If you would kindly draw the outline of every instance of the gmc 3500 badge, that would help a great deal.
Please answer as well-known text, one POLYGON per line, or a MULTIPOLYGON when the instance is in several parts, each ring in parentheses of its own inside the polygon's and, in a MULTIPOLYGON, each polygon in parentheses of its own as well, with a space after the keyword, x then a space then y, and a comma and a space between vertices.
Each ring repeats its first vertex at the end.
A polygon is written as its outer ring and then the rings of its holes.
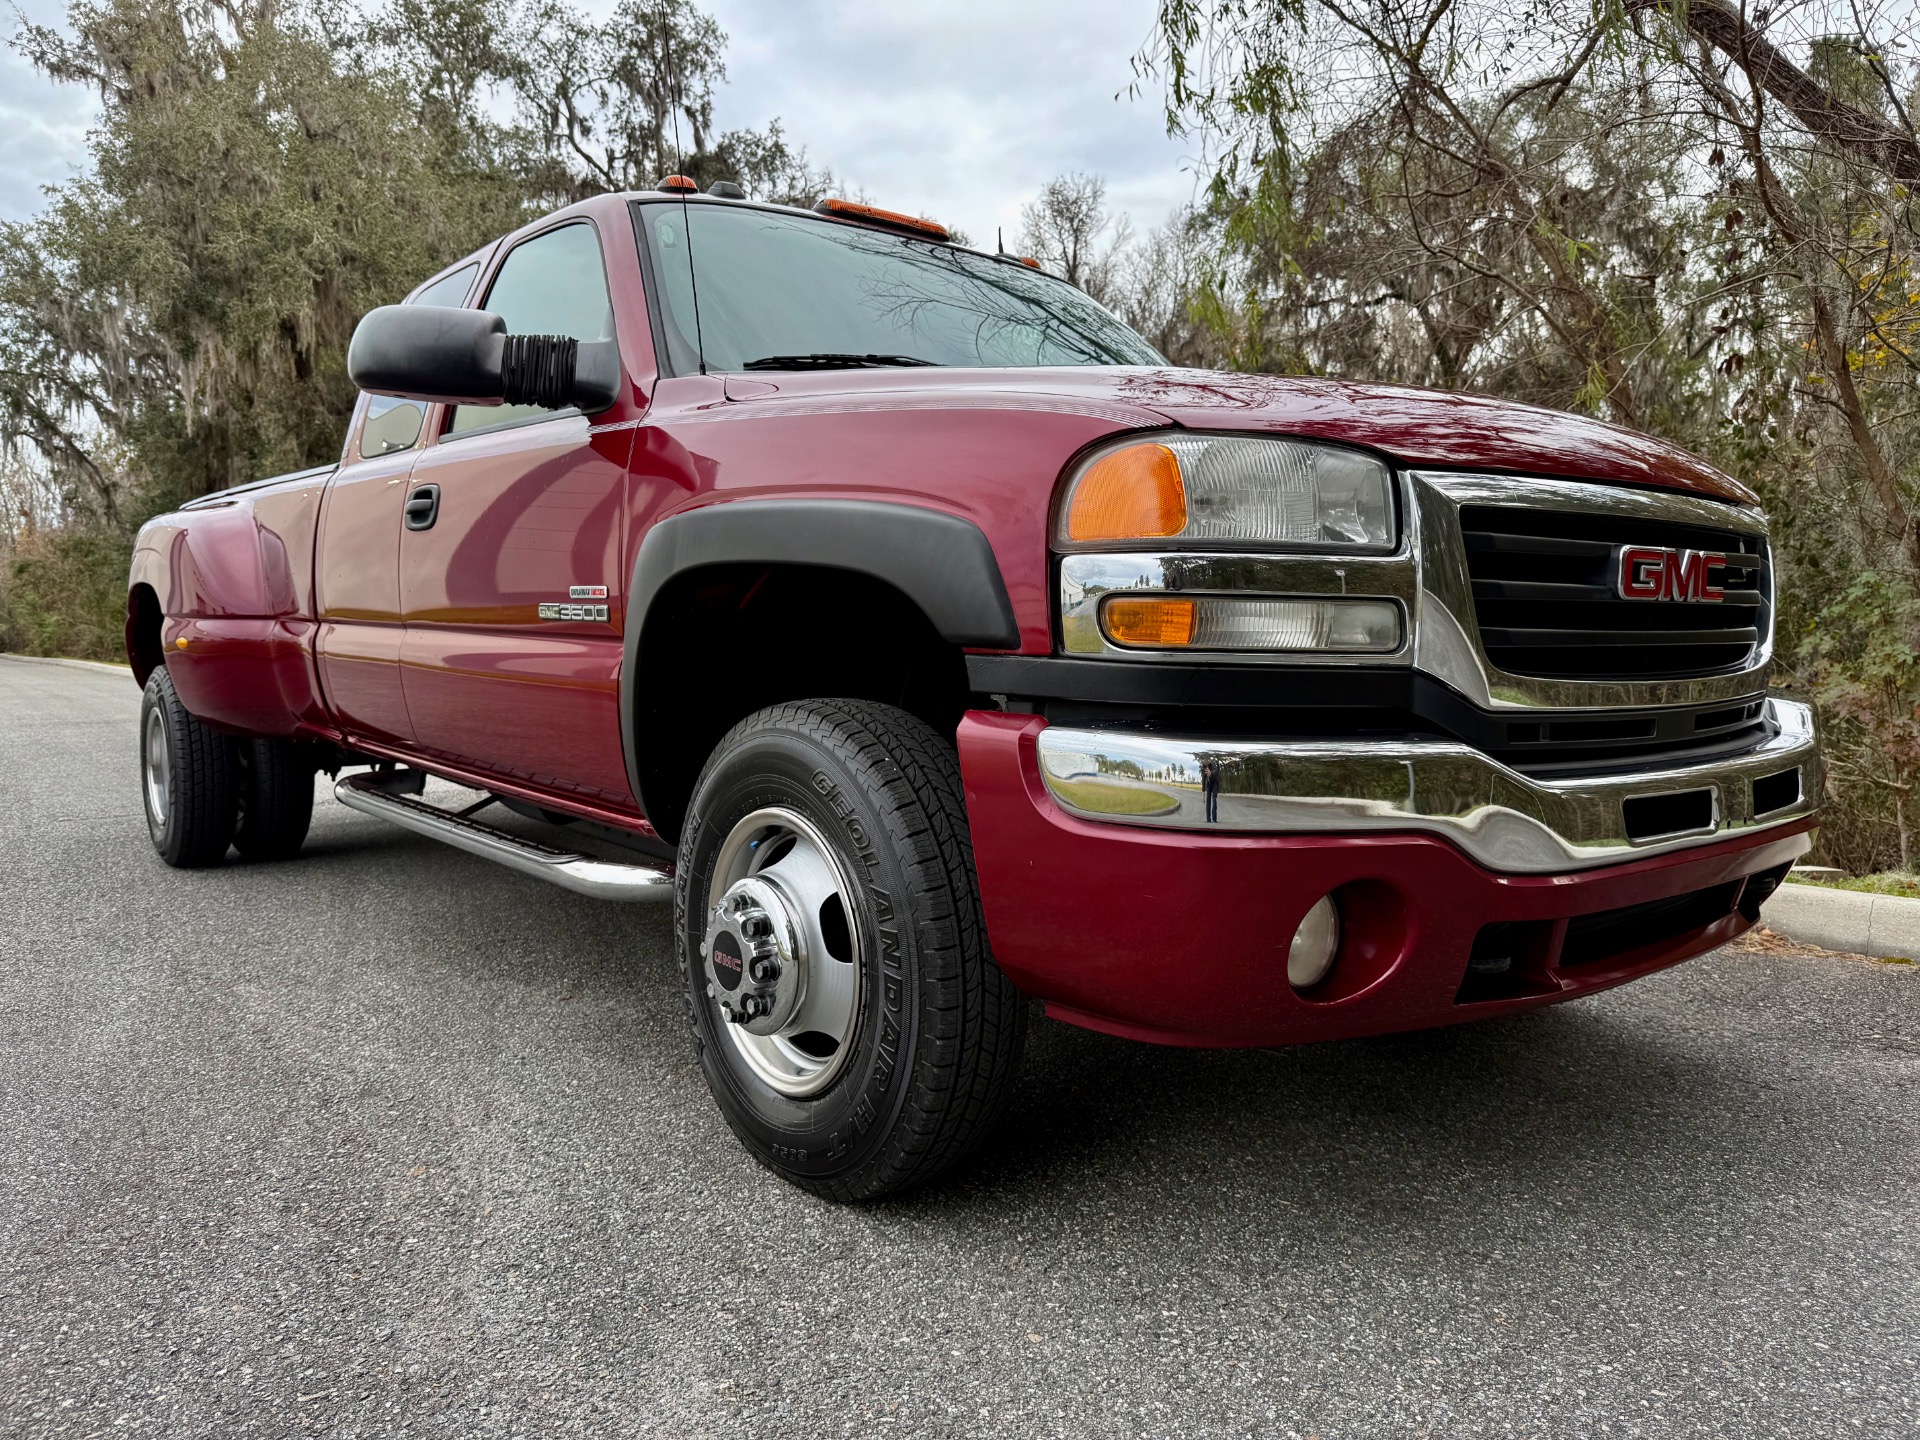
POLYGON ((537 607, 540 620, 605 622, 609 621, 609 606, 604 602, 609 593, 606 585, 572 585, 569 592, 569 601, 598 600, 604 603, 592 604, 543 602, 537 607))

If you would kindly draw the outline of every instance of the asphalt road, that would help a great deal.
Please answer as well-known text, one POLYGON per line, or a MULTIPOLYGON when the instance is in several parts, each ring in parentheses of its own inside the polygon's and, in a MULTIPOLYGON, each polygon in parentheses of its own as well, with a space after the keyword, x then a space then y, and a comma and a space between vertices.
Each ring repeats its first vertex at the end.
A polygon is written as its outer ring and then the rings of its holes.
POLYGON ((322 803, 306 855, 292 863, 175 874, 149 851, 135 785, 136 688, 105 668, 0 660, 0 1435, 668 1436, 1913 1436, 1920 1433, 1920 973, 1870 962, 1719 953, 1623 990, 1519 1019, 1425 1034, 1266 1053, 1168 1052, 1038 1023, 1012 1120, 981 1163, 942 1187, 893 1204, 842 1210, 789 1189, 749 1161, 723 1126, 689 1057, 663 913, 595 904, 322 803))

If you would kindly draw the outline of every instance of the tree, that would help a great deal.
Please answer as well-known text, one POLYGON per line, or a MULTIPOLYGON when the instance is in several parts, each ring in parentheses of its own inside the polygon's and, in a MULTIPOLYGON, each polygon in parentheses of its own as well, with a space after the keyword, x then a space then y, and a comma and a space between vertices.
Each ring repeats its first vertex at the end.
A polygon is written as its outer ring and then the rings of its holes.
POLYGON ((1663 434, 1706 453, 1758 486, 1774 514, 1782 676, 1815 692, 1828 723, 1844 823, 1828 833, 1853 861, 1908 858, 1903 795, 1912 782, 1920 674, 1894 660, 1920 647, 1920 528, 1914 511, 1920 458, 1920 292, 1911 191, 1920 169, 1909 100, 1920 90, 1912 9, 1816 3, 1753 11, 1721 0, 1629 0, 1621 5, 1532 0, 1518 12, 1480 0, 1162 0, 1157 38, 1136 63, 1165 84, 1170 126, 1202 135, 1210 165, 1205 213, 1220 239, 1203 273, 1200 307, 1233 364, 1468 387, 1586 411, 1663 434))
POLYGON ((1106 207, 1104 178, 1078 173, 1059 176, 1047 184, 1038 199, 1023 207, 1019 249, 1102 303, 1112 292, 1120 260, 1130 241, 1131 227, 1126 217, 1112 217, 1106 207))
POLYGON ((116 446, 155 504, 335 454, 353 390, 344 373, 344 348, 359 315, 527 212, 514 186, 450 173, 432 136, 420 130, 416 101, 394 77, 337 54, 309 18, 265 0, 233 0, 212 9, 156 7, 129 0, 87 0, 70 11, 71 35, 29 25, 18 45, 48 75, 93 88, 103 105, 87 176, 59 189, 34 221, 0 227, 0 412, 9 441, 28 444, 85 492, 105 519, 123 519, 117 484, 98 458, 103 441, 116 446))
POLYGON ((713 135, 713 91, 724 76, 724 32, 689 0, 622 0, 604 22, 595 24, 562 0, 546 0, 523 15, 511 53, 497 68, 518 95, 522 121, 567 180, 568 199, 605 191, 647 188, 669 173, 684 173, 703 185, 730 179, 756 198, 808 205, 831 188, 832 175, 809 166, 804 151, 790 146, 777 119, 761 130, 746 128, 713 135))
MULTIPOLYGON (((484 242, 570 200, 613 186, 653 185, 674 159, 700 178, 738 178, 756 194, 806 201, 831 182, 773 124, 712 136, 711 89, 720 77, 724 34, 688 0, 630 0, 599 25, 553 0, 390 0, 377 12, 325 0, 74 0, 63 28, 23 24, 13 44, 49 77, 90 88, 102 105, 85 175, 53 190, 41 215, 0 227, 0 458, 58 494, 59 527, 35 531, 34 583, 10 586, 8 643, 69 644, 43 636, 86 634, 83 650, 112 644, 96 617, 113 609, 133 528, 149 514, 211 489, 336 458, 356 393, 345 372, 344 352, 358 318, 484 242), (43 609, 64 604, 93 618, 78 629, 43 609)), ((15 570, 29 558, 16 536, 0 559, 15 570)))
POLYGON ((1217 368, 1225 361, 1217 330, 1206 322, 1204 304, 1211 259, 1219 240, 1208 218, 1186 207, 1171 215, 1165 223, 1138 240, 1114 249, 1114 275, 1103 301, 1175 365, 1217 368))
POLYGON ((785 140, 778 124, 710 137, 711 94, 725 36, 686 0, 630 0, 599 26, 551 0, 534 10, 455 0, 400 0, 371 18, 314 1, 220 0, 210 5, 77 0, 65 30, 25 25, 15 45, 49 76, 94 89, 104 109, 87 176, 57 190, 40 217, 0 228, 0 435, 13 453, 27 447, 104 521, 123 525, 167 502, 336 455, 354 391, 344 372, 344 347, 364 310, 393 300, 441 265, 549 207, 605 188, 650 185, 676 161, 679 121, 694 143, 686 164, 781 198, 803 199, 830 181, 785 140), (494 119, 486 98, 506 86, 517 118, 494 119))

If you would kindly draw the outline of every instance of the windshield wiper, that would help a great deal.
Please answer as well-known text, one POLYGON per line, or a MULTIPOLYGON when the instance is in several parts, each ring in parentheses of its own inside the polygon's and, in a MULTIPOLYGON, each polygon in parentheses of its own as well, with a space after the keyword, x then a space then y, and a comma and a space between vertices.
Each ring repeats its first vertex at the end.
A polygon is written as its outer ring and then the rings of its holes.
POLYGON ((883 354, 824 353, 817 353, 769 356, 743 362, 742 370, 821 370, 934 366, 940 363, 905 355, 883 354))

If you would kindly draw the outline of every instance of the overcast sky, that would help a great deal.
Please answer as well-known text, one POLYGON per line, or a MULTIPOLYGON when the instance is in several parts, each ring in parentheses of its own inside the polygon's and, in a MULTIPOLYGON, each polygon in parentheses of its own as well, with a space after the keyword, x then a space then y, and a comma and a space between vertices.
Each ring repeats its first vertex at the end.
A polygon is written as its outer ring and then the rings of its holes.
MULTIPOLYGON (((1156 0, 702 0, 728 33, 728 80, 717 96, 717 122, 724 129, 782 118, 789 137, 878 205, 929 215, 965 230, 975 243, 991 249, 997 224, 1012 246, 1022 205, 1053 175, 1075 169, 1105 175, 1112 203, 1145 230, 1193 196, 1192 145, 1165 137, 1158 86, 1129 100, 1130 58, 1150 33, 1156 0)), ((9 51, 0 56, 0 218, 23 218, 42 205, 40 186, 66 179, 82 162, 92 105, 77 87, 50 85, 9 51)), ((29 19, 57 22, 65 7, 53 0, 21 0, 29 19)), ((603 14, 611 0, 587 5, 603 14)))

